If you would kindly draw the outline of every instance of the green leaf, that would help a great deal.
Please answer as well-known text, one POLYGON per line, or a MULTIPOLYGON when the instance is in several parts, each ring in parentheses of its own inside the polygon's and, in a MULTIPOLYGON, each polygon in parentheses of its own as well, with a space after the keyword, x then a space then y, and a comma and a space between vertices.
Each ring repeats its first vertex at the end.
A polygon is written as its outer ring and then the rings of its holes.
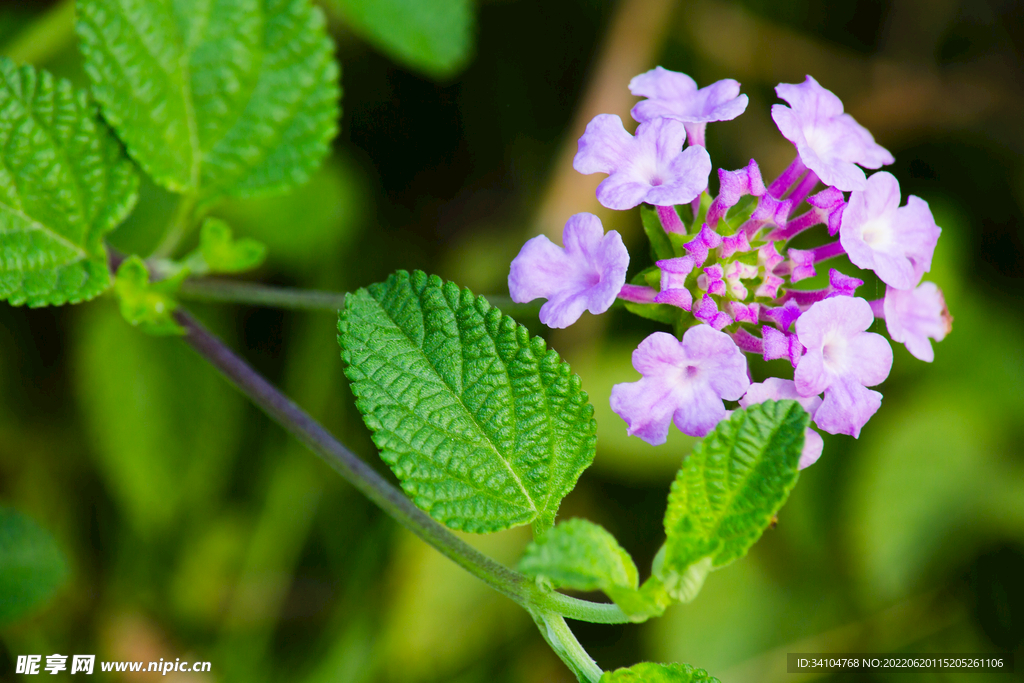
POLYGON ((549 527, 561 501, 595 456, 596 422, 580 381, 554 351, 484 299, 435 276, 399 271, 386 281, 349 295, 339 321, 342 354, 359 408, 374 435, 374 441, 412 499, 436 519, 453 528, 487 533, 530 522, 549 527))
POLYGON ((192 274, 221 273, 238 273, 253 269, 262 264, 266 257, 267 249, 262 243, 250 238, 242 238, 235 240, 231 229, 225 221, 215 218, 209 218, 204 221, 201 231, 199 248, 185 262, 192 274))
POLYGON ((702 669, 698 669, 686 664, 663 664, 644 662, 631 667, 605 672, 600 679, 600 683, 720 683, 719 679, 712 677, 702 669))
POLYGON ((68 574, 67 561, 51 535, 30 518, 12 509, 0 507, 0 626, 11 623, 37 609, 49 600, 66 579, 68 574))
POLYGON ((109 288, 111 283, 103 237, 125 219, 135 202, 138 178, 115 138, 99 119, 83 92, 73 89, 70 83, 29 67, 17 67, 10 59, 0 58, 0 251, 0 297, 15 305, 43 306, 75 303, 93 298, 109 288))
POLYGON ((322 13, 303 0, 79 0, 77 28, 87 71, 104 114, 126 144, 131 155, 158 183, 169 189, 208 198, 223 194, 244 196, 279 191, 304 182, 323 159, 336 129, 339 112, 338 66, 334 60, 322 13))
POLYGON ((336 9, 355 33, 395 60, 433 77, 447 78, 461 70, 468 62, 473 50, 474 11, 472 0, 331 0, 330 6, 336 9))
POLYGON ((174 321, 173 314, 178 305, 171 295, 189 273, 185 268, 176 277, 151 284, 148 268, 139 256, 132 256, 123 261, 118 270, 115 283, 115 290, 120 300, 120 310, 126 321, 148 333, 160 336, 185 334, 185 330, 174 321))
POLYGON ((609 594, 617 589, 637 590, 638 586, 638 572, 632 559, 609 532, 600 526, 586 520, 576 518, 559 524, 529 545, 519 563, 519 571, 549 582, 555 586, 584 591, 602 590, 609 594))
POLYGON ((674 247, 662 225, 656 209, 648 204, 642 204, 640 213, 644 230, 650 242, 651 253, 654 260, 670 259, 676 256, 674 247))
POLYGON ((675 599, 686 601, 694 597, 709 570, 721 567, 744 555, 768 527, 798 479, 798 465, 809 416, 796 401, 769 401, 735 412, 697 445, 684 463, 672 485, 664 524, 667 538, 664 549, 656 560, 655 573, 675 599))

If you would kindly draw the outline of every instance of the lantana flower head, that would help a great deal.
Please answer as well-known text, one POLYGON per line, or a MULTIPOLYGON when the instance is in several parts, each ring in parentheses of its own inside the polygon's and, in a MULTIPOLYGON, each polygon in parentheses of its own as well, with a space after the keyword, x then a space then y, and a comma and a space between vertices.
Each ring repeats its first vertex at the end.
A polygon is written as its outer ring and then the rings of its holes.
POLYGON ((693 436, 705 436, 727 413, 722 399, 737 400, 748 390, 747 361, 730 336, 704 324, 698 324, 686 331, 681 341, 664 332, 656 332, 647 337, 632 354, 632 364, 644 376, 639 381, 614 385, 610 399, 612 410, 626 421, 629 434, 638 436, 652 445, 663 444, 667 439, 669 425, 672 421, 683 433, 693 436))
POLYGON ((838 296, 815 303, 794 322, 797 337, 806 350, 797 365, 794 374, 795 385, 800 396, 813 396, 824 392, 824 400, 814 419, 815 424, 829 433, 842 433, 857 437, 862 427, 880 407, 882 395, 878 392, 866 388, 883 382, 891 369, 893 355, 889 343, 880 335, 866 331, 875 319, 869 303, 861 298, 838 296))
MULTIPOLYGON (((822 402, 820 396, 801 396, 796 388, 795 382, 779 378, 769 377, 762 383, 752 383, 747 392, 739 401, 739 405, 744 408, 770 400, 797 400, 813 419, 822 402)), ((817 461, 820 457, 824 444, 822 437, 814 429, 806 428, 805 433, 805 439, 799 463, 799 469, 804 469, 817 461)))
POLYGON ((937 226, 926 201, 911 195, 906 206, 900 207, 900 190, 897 178, 886 172, 879 172, 870 176, 863 191, 853 192, 843 213, 840 231, 840 241, 853 263, 859 267, 874 270, 882 281, 895 288, 906 290, 913 289, 930 268, 934 250, 941 231, 937 226))
POLYGON ((912 290, 901 290, 887 286, 883 307, 888 332, 893 341, 903 343, 911 354, 921 360, 931 363, 934 359, 934 350, 928 338, 940 341, 949 333, 952 327, 952 319, 941 291, 933 282, 924 282, 912 290))
POLYGON ((748 96, 739 94, 740 84, 733 79, 724 79, 700 89, 692 78, 685 74, 668 70, 659 66, 632 79, 628 86, 633 95, 648 98, 634 105, 630 115, 638 122, 645 123, 661 118, 674 119, 683 122, 691 145, 705 146, 704 132, 708 122, 733 120, 744 112, 748 103, 748 96))
POLYGON ((563 231, 563 248, 556 245, 543 235, 536 236, 525 244, 511 265, 508 282, 511 299, 520 304, 539 298, 549 299, 540 310, 540 321, 551 328, 563 328, 572 324, 587 310, 594 314, 603 313, 612 305, 624 284, 629 257, 620 235, 614 230, 605 234, 600 220, 591 213, 578 213, 568 220, 563 231))
POLYGON ((631 209, 644 202, 660 206, 690 203, 706 188, 711 169, 710 155, 702 146, 693 146, 682 149, 686 136, 683 122, 662 118, 638 125, 635 136, 628 133, 617 115, 602 114, 593 119, 580 139, 573 163, 574 169, 583 174, 603 173, 610 174, 597 188, 597 199, 607 208, 618 210, 631 209))
POLYGON ((777 95, 791 106, 775 104, 772 108, 772 117, 782 134, 795 145, 802 162, 826 184, 845 192, 862 189, 866 181, 865 174, 857 165, 870 169, 893 163, 894 159, 888 151, 876 143, 870 132, 844 111, 842 101, 808 74, 803 84, 779 84, 776 88, 777 95))
MULTIPOLYGON (((612 387, 611 408, 627 422, 628 432, 652 444, 664 443, 672 422, 687 435, 704 436, 728 413, 727 401, 739 400, 741 408, 770 399, 799 401, 819 430, 856 436, 881 404, 882 395, 875 389, 889 374, 893 358, 891 345, 881 335, 868 331, 875 319, 885 319, 889 337, 923 360, 933 360, 932 340, 939 341, 950 331, 951 318, 937 286, 919 281, 929 268, 940 231, 924 201, 914 196, 901 208, 899 184, 889 172, 864 173, 893 162, 892 155, 843 109, 841 100, 809 77, 802 84, 779 84, 775 92, 788 103, 771 109, 780 131, 797 147, 797 158, 776 178, 768 183, 755 159, 739 170, 718 169, 718 196, 711 196, 706 183, 712 166, 703 139, 706 122, 732 119, 748 106, 735 81, 724 80, 700 90, 690 77, 658 68, 635 77, 629 85, 633 94, 645 97, 631 112, 640 123, 632 137, 617 116, 601 115, 592 120, 580 142, 573 166, 582 173, 608 173, 596 192, 601 204, 617 210, 650 203, 641 217, 655 263, 624 282, 628 257, 617 234, 603 235, 595 217, 571 231, 567 224, 564 250, 539 237, 530 241, 513 264, 510 285, 515 301, 548 296, 540 318, 552 326, 566 326, 587 309, 597 313, 608 308, 617 293, 628 311, 672 327, 674 334, 655 332, 633 352, 633 364, 643 378, 612 387), (794 378, 768 377, 752 385, 744 354, 789 361, 794 378), (833 262, 846 256, 855 267, 874 270, 887 287, 885 298, 870 302, 856 296, 864 276, 833 262), (817 245, 803 239, 795 249, 792 240, 822 224, 830 237, 817 245), (818 289, 793 286, 828 271, 828 286, 818 289)), ((817 431, 807 430, 800 468, 819 458, 824 443, 817 431)), ((783 363, 768 367, 788 373, 783 363)))

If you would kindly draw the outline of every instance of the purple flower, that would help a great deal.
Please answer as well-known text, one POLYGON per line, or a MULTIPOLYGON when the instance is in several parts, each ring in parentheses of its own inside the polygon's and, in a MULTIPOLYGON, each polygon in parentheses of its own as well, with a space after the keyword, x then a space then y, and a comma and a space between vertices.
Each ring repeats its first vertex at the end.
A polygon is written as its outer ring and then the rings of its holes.
POLYGON ((698 325, 686 330, 682 342, 665 332, 655 332, 645 339, 632 354, 633 367, 644 376, 637 382, 617 384, 613 387, 610 400, 611 409, 627 422, 629 435, 636 435, 654 446, 666 442, 670 421, 685 434, 701 437, 709 433, 726 414, 723 400, 737 400, 746 392, 749 385, 745 357, 729 336, 706 325, 698 325))
POLYGON ((718 310, 717 304, 705 293, 702 297, 701 301, 694 305, 692 310, 694 317, 708 324, 716 330, 720 330, 733 322, 732 318, 726 313, 718 310))
POLYGON ((696 267, 700 268, 708 257, 709 250, 719 247, 723 242, 723 238, 705 223, 698 234, 691 241, 682 245, 693 259, 696 267))
POLYGON ((721 264, 715 264, 704 269, 702 273, 697 278, 697 286, 710 294, 721 296, 726 294, 726 283, 724 280, 724 270, 721 264))
MULTIPOLYGON (((790 399, 798 401, 813 419, 823 400, 818 396, 803 397, 799 394, 793 381, 773 377, 769 377, 762 383, 752 383, 747 392, 739 401, 739 405, 745 408, 751 405, 758 404, 770 399, 775 401, 790 399)), ((805 432, 805 441, 799 463, 799 469, 804 469, 818 460, 822 452, 824 443, 822 437, 815 431, 809 428, 805 432)))
POLYGON ((840 231, 840 241, 852 262, 859 267, 874 270, 885 283, 898 289, 912 290, 930 268, 932 257, 941 229, 937 227, 926 201, 910 195, 906 206, 900 207, 900 191, 897 179, 887 172, 878 172, 869 178, 863 191, 853 192, 843 213, 840 231))
POLYGON ((619 210, 631 209, 644 202, 659 206, 669 206, 688 203, 700 195, 706 187, 711 168, 710 158, 704 147, 692 146, 682 150, 686 135, 683 123, 670 119, 656 119, 638 126, 635 137, 626 132, 618 115, 600 114, 590 122, 580 140, 573 164, 574 169, 583 174, 604 173, 610 174, 597 188, 597 199, 607 208, 619 210))
POLYGON ((691 310, 692 296, 690 292, 685 286, 686 277, 690 274, 694 267, 694 259, 689 256, 660 260, 655 263, 661 271, 660 290, 654 298, 654 302, 674 305, 687 311, 691 310))
POLYGON ((866 331, 874 319, 870 304, 864 299, 841 296, 816 302, 796 320, 795 327, 799 342, 807 349, 795 368, 794 379, 800 396, 813 396, 825 391, 824 400, 814 419, 816 425, 830 433, 842 433, 858 437, 862 427, 880 406, 882 394, 865 388, 881 383, 889 374, 893 357, 891 347, 881 335, 866 331))
POLYGON ((816 273, 814 266, 814 252, 810 250, 801 250, 790 248, 787 253, 789 264, 790 280, 794 283, 807 278, 814 277, 816 273))
POLYGON ((707 122, 732 120, 744 112, 748 103, 748 96, 739 94, 740 83, 731 79, 724 79, 698 90, 694 80, 685 74, 667 70, 659 66, 632 79, 629 84, 630 92, 635 96, 649 98, 636 104, 631 111, 631 116, 640 123, 650 122, 658 118, 667 118, 677 120, 686 124, 686 131, 692 145, 704 146, 704 133, 707 122))
POLYGON ((575 323, 586 309, 595 314, 603 313, 612 305, 624 283, 629 256, 620 236, 614 229, 605 234, 600 220, 591 213, 579 213, 568 219, 563 232, 563 248, 556 245, 543 235, 535 237, 526 242, 511 265, 508 283, 512 301, 524 303, 537 298, 547 298, 548 302, 543 305, 539 315, 541 322, 553 328, 563 328, 575 323))
POLYGON ((934 351, 928 337, 940 342, 951 330, 953 319, 946 305, 941 291, 933 282, 924 282, 913 290, 900 290, 887 286, 883 307, 888 332, 893 341, 904 343, 909 352, 918 359, 928 362, 934 361, 934 351))
POLYGON ((787 358, 795 368, 798 364, 804 349, 796 334, 788 334, 768 326, 762 326, 762 347, 761 352, 765 361, 781 358, 787 358))
POLYGON ((777 95, 791 106, 777 104, 772 106, 772 116, 781 133, 794 144, 803 163, 826 184, 843 191, 861 190, 865 184, 865 174, 856 164, 866 168, 875 169, 895 161, 890 153, 875 142, 869 131, 844 112, 842 101, 808 75, 803 84, 779 84, 776 88, 777 95))

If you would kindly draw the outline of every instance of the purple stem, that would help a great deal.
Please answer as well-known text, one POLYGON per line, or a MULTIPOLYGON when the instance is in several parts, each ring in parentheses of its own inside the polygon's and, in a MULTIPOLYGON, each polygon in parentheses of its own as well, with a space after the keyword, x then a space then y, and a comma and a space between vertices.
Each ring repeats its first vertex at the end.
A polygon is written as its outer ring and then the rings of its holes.
POLYGON ((686 235, 686 228, 673 206, 656 206, 657 213, 662 226, 667 233, 674 233, 686 235))
POLYGON ((769 186, 768 193, 777 199, 781 199, 785 193, 804 172, 806 168, 798 155, 785 171, 769 186))
POLYGON ((787 222, 785 226, 774 231, 770 234, 769 238, 773 240, 788 240, 799 234, 809 228, 825 222, 819 210, 813 207, 811 210, 787 222))
POLYGON ((816 263, 842 255, 846 253, 839 240, 815 248, 811 250, 814 258, 814 263, 816 263))
POLYGON ((818 176, 812 171, 808 170, 806 174, 788 198, 792 200, 792 209, 795 210, 804 200, 810 192, 815 188, 819 181, 818 176))
POLYGON ((745 329, 741 328, 731 334, 734 341, 741 350, 748 353, 754 353, 759 355, 763 354, 763 341, 759 338, 753 335, 745 329))
POLYGON ((869 301, 872 311, 875 317, 879 319, 885 319, 884 310, 884 299, 879 299, 875 300, 869 301))
POLYGON ((648 303, 654 303, 654 299, 657 293, 653 288, 649 287, 628 284, 624 284, 617 297, 630 302, 643 304, 648 303))

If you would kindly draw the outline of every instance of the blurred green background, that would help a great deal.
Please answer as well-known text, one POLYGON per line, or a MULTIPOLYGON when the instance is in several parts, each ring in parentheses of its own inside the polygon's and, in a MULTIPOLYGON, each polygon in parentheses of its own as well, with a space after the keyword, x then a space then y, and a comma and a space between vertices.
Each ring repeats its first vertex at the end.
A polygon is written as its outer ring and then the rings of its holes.
MULTIPOLYGON (((1010 0, 789 1, 653 0, 323 0, 343 70, 343 120, 332 158, 309 184, 286 197, 233 203, 217 211, 241 233, 268 243, 271 259, 253 276, 267 283, 344 291, 382 279, 396 268, 421 268, 486 293, 505 294, 508 265, 525 239, 542 231, 555 237, 570 214, 590 210, 624 235, 637 271, 647 262, 638 211, 614 214, 597 206, 592 190, 600 180, 571 171, 575 142, 589 118, 603 111, 628 115, 628 78, 658 64, 691 74, 701 84, 736 77, 751 100, 745 116, 709 127, 708 144, 715 167, 738 168, 754 156, 768 177, 782 170, 794 154, 770 121, 773 85, 813 75, 894 153, 902 191, 928 200, 943 231, 930 276, 944 290, 956 323, 929 366, 898 348, 882 408, 858 439, 828 436, 822 460, 805 472, 778 521, 748 557, 711 576, 697 600, 643 626, 572 625, 604 669, 650 660, 690 662, 729 682, 786 680, 786 652, 1014 652, 1024 672, 1024 113, 1024 4, 1010 0)), ((94 653, 106 660, 202 659, 212 661, 212 673, 180 676, 192 681, 551 683, 571 680, 523 612, 399 528, 251 406, 178 340, 147 338, 123 323, 110 297, 72 308, 29 310, 0 305, 0 505, 19 510, 51 533, 66 557, 65 582, 45 608, 0 628, 0 680, 13 680, 17 654, 94 653)), ((609 528, 645 569, 662 540, 661 521, 669 482, 691 443, 677 434, 657 450, 632 437, 606 404, 612 383, 635 380, 628 353, 655 326, 617 310, 547 337, 578 371, 596 406, 600 430, 597 460, 562 506, 563 516, 586 516, 609 528)), ((254 307, 190 305, 211 327, 364 458, 380 465, 344 382, 330 313, 293 313, 254 307)), ((86 85, 73 38, 71 4, 14 0, 0 3, 0 51, 86 85)), ((173 197, 145 184, 137 212, 110 240, 123 249, 150 249, 173 206, 173 197)), ((524 529, 468 540, 506 563, 514 563, 530 534, 524 529)), ((830 676, 834 681, 976 681, 986 675, 860 673, 830 676)), ((885 290, 871 279, 860 293, 876 299, 885 290)), ((547 333, 528 315, 521 320, 537 333, 547 333)))

